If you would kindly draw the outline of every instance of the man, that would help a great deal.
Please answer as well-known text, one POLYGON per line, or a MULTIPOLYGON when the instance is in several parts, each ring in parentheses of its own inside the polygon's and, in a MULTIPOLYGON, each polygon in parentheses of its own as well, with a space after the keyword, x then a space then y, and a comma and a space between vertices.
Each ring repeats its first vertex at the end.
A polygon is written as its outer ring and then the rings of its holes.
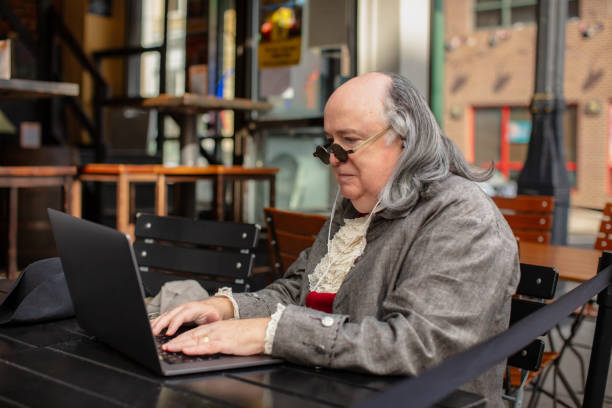
MULTIPOLYGON (((194 354, 223 353, 244 355, 266 352, 300 364, 364 371, 377 374, 414 375, 504 330, 509 322, 510 300, 518 282, 519 270, 516 242, 502 215, 474 182, 488 178, 490 172, 472 172, 456 146, 441 133, 425 101, 409 81, 395 74, 370 73, 352 79, 337 89, 326 104, 324 115, 327 143, 317 148, 315 156, 332 166, 343 199, 335 202, 330 219, 322 229, 312 247, 304 251, 283 277, 261 291, 245 294, 232 294, 226 290, 211 298, 181 306, 159 317, 151 326, 155 335, 167 326, 167 334, 172 334, 184 322, 195 322, 199 326, 166 344, 166 350, 194 354)), ((502 406, 501 387, 504 366, 500 364, 467 385, 466 389, 485 395, 491 406, 502 406)))

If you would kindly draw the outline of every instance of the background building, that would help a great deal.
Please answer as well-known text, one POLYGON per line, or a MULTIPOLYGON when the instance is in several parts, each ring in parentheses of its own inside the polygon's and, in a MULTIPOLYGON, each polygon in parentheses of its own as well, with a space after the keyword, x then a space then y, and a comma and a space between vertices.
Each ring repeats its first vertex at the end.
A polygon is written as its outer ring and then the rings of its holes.
MULTIPOLYGON (((499 172, 515 180, 526 156, 530 130, 529 106, 534 90, 536 39, 535 11, 537 0, 516 2, 506 1, 453 0, 445 2, 445 43, 444 130, 461 148, 470 161, 480 165, 494 159, 499 172)), ((565 157, 572 184, 571 205, 601 209, 612 194, 612 156, 610 142, 612 135, 612 76, 609 68, 612 64, 612 2, 605 0, 570 0, 566 28, 565 72, 564 91, 567 104, 564 123, 565 157)))

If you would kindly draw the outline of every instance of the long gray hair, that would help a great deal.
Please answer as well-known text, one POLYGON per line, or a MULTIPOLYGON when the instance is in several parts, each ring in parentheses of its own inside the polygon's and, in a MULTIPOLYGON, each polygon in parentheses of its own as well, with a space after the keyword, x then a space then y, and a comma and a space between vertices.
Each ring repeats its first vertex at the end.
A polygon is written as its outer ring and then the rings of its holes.
POLYGON ((380 194, 381 206, 394 212, 404 213, 412 209, 430 184, 443 179, 452 173, 473 181, 484 181, 490 178, 494 170, 493 165, 485 170, 472 170, 457 146, 443 134, 426 102, 414 85, 407 79, 395 73, 383 73, 391 78, 391 83, 385 103, 388 124, 396 135, 401 137, 403 144, 403 150, 395 169, 380 194))

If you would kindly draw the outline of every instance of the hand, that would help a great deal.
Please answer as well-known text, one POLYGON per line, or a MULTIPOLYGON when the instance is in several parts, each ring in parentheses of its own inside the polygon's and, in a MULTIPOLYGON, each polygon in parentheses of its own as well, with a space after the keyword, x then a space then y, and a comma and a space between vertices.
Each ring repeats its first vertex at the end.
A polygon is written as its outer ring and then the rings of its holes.
POLYGON ((270 318, 254 318, 256 319, 225 320, 199 326, 178 336, 162 346, 165 351, 174 352, 182 352, 188 355, 195 355, 220 353, 238 355, 250 355, 263 353, 264 349, 266 331, 270 318))
POLYGON ((207 298, 201 301, 190 302, 179 306, 163 314, 151 321, 152 334, 157 335, 166 327, 166 335, 173 335, 182 324, 187 323, 193 323, 200 325, 226 319, 233 317, 233 306, 231 302, 227 297, 220 296, 207 298))

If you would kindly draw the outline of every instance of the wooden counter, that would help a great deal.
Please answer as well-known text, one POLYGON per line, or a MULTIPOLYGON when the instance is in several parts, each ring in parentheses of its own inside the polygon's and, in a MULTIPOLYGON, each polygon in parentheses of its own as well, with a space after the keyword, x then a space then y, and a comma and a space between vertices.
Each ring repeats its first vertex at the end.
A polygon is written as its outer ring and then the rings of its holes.
POLYGON ((219 165, 207 166, 185 166, 169 167, 158 165, 99 164, 89 164, 81 169, 73 190, 75 214, 81 216, 81 181, 113 182, 117 184, 117 196, 116 200, 117 220, 116 228, 127 234, 133 234, 133 225, 130 221, 131 195, 132 184, 138 182, 156 182, 155 205, 156 214, 164 216, 168 214, 167 192, 167 185, 173 183, 190 183, 207 179, 215 181, 215 206, 217 219, 224 220, 223 185, 226 180, 242 181, 251 180, 267 181, 269 185, 269 206, 275 206, 275 176, 278 171, 278 168, 245 168, 241 166, 232 166, 228 167, 219 165))
POLYGON ((72 199, 71 201, 73 181, 78 169, 74 166, 0 166, 0 188, 9 188, 8 257, 8 279, 15 279, 17 276, 17 254, 18 196, 18 188, 61 187, 63 192, 63 210, 70 214, 72 207, 72 199))

